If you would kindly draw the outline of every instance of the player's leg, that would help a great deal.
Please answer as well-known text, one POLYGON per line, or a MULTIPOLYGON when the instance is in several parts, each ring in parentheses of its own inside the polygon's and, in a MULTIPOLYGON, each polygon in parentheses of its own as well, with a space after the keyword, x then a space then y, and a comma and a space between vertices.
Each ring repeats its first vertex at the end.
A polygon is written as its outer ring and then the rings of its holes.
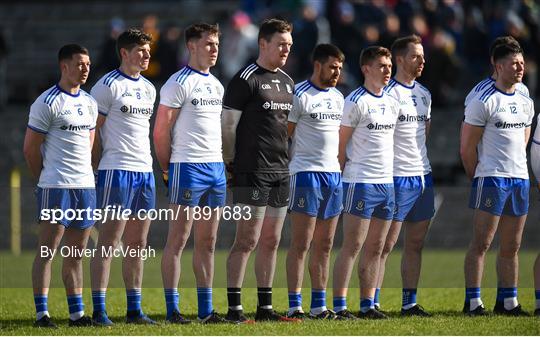
POLYGON ((99 232, 96 247, 96 252, 92 257, 90 261, 91 282, 93 307, 93 318, 96 324, 108 326, 112 324, 106 313, 106 291, 108 286, 112 257, 112 252, 119 247, 126 223, 126 219, 123 219, 120 215, 121 210, 127 206, 127 200, 129 192, 128 185, 128 172, 119 170, 99 170, 97 183, 96 185, 97 207, 101 208, 102 212, 102 220, 95 225, 99 232))
POLYGON ((369 226, 370 219, 366 219, 347 213, 343 213, 343 239, 342 246, 335 261, 333 271, 333 302, 334 310, 338 315, 349 316, 346 301, 349 283, 354 265, 356 259, 361 249, 366 237, 369 226))
POLYGON ((57 254, 57 249, 64 233, 64 226, 58 223, 54 224, 47 222, 42 222, 39 224, 38 245, 38 249, 32 267, 32 279, 34 299, 36 310, 36 320, 35 325, 42 327, 57 327, 50 320, 50 315, 48 311, 48 295, 51 277, 51 268, 53 257, 57 254))
POLYGON ((478 209, 474 211, 473 224, 473 237, 466 254, 464 270, 465 274, 466 296, 465 301, 464 312, 470 314, 478 313, 483 315, 483 303, 481 299, 481 294, 480 290, 484 267, 485 256, 491 244, 497 229, 500 216, 478 209))
POLYGON ((429 314, 416 304, 416 299, 417 289, 421 270, 422 256, 422 250, 424 245, 424 241, 430 225, 430 220, 425 220, 421 221, 413 222, 406 221, 404 224, 404 245, 401 262, 401 273, 403 285, 403 290, 402 315, 428 316, 429 314))
POLYGON ((377 282, 377 286, 374 297, 374 304, 376 309, 380 311, 380 292, 384 279, 386 261, 393 249, 398 240, 402 225, 402 221, 397 221, 392 221, 386 238, 384 247, 381 256, 379 267, 379 273, 377 282))
POLYGON ((88 241, 91 227, 87 227, 83 229, 74 227, 70 227, 65 230, 64 237, 64 245, 71 248, 69 254, 64 255, 62 267, 62 277, 66 292, 69 312, 70 317, 69 322, 69 326, 89 326, 93 324, 91 318, 84 316, 84 306, 82 294, 83 288, 83 274, 82 257, 88 241))
POLYGON ((380 259, 384 247, 387 234, 391 223, 391 219, 383 219, 376 217, 372 217, 359 261, 358 270, 360 281, 360 312, 359 317, 372 318, 386 318, 381 314, 378 315, 372 314, 377 312, 374 305, 374 298, 378 280, 380 259))
POLYGON ((180 258, 190 235, 193 222, 193 209, 189 207, 176 204, 170 204, 169 208, 174 216, 169 220, 169 224, 167 238, 162 257, 161 264, 161 271, 167 311, 166 319, 171 322, 183 324, 186 320, 180 315, 178 285, 180 279, 181 269, 180 258))
POLYGON ((525 315, 518 302, 517 291, 519 270, 518 253, 520 246, 524 227, 527 215, 517 216, 502 215, 499 222, 499 251, 497 257, 497 266, 498 284, 497 303, 493 312, 500 314, 517 315, 525 315))
POLYGON ((431 315, 416 303, 417 289, 420 275, 422 259, 422 251, 431 220, 435 213, 434 200, 434 193, 431 173, 424 176, 422 183, 421 194, 417 199, 405 218, 404 227, 404 245, 401 263, 401 272, 403 285, 402 294, 402 307, 401 314, 406 315, 428 317, 431 315))
POLYGON ((310 215, 294 211, 290 213, 291 225, 291 239, 286 261, 287 278, 289 302, 288 316, 293 317, 302 318, 304 314, 302 307, 302 298, 301 291, 304 273, 304 266, 305 258, 310 247, 315 228, 316 218, 310 215))
POLYGON ((535 298, 535 313, 534 311, 535 316, 540 316, 540 254, 538 254, 537 258, 536 258, 533 270, 534 276, 535 298))
MULTIPOLYGON (((221 214, 226 201, 226 188, 225 169, 223 163, 209 163, 203 165, 207 174, 209 187, 198 203, 201 207, 201 215, 200 220, 194 220, 194 248, 192 264, 197 284, 198 314, 199 321, 206 324, 213 323, 221 323, 226 322, 214 311, 213 304, 213 289, 212 289, 214 273, 214 256, 217 233, 221 214)), ((230 214, 238 210, 232 209, 230 214)))
POLYGON ((327 219, 317 219, 317 221, 314 234, 313 233, 312 247, 308 263, 312 288, 312 292, 310 313, 313 317, 324 318, 335 318, 335 314, 328 311, 326 304, 326 290, 329 276, 330 256, 333 245, 335 233, 339 217, 339 214, 327 219))

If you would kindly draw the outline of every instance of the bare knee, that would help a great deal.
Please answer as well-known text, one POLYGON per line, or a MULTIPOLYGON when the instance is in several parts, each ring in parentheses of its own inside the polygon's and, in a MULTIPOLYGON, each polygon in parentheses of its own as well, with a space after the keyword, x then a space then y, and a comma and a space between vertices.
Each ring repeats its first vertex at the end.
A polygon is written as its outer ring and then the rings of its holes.
POLYGON ((301 239, 295 241, 291 243, 290 252, 291 252, 296 255, 301 257, 305 256, 308 251, 310 247, 310 243, 306 240, 305 239, 301 239))
POLYGON ((485 241, 481 241, 479 242, 474 242, 471 244, 470 251, 474 253, 475 255, 484 256, 488 251, 490 247, 490 243, 485 241))
POLYGON ((387 257, 391 252, 395 246, 397 242, 397 240, 387 240, 385 243, 381 252, 381 256, 383 257, 387 257))
POLYGON ((195 248, 200 251, 205 253, 214 254, 215 250, 216 238, 216 236, 211 236, 198 240, 195 244, 195 248))
POLYGON ((271 238, 268 238, 263 240, 259 243, 260 247, 260 249, 267 251, 275 251, 278 249, 280 241, 280 238, 276 238, 275 237, 271 238))
POLYGON ((422 239, 409 239, 405 244, 405 250, 409 252, 420 253, 421 253, 422 250, 424 246, 424 240, 422 239))
POLYGON ((134 249, 141 250, 146 248, 147 242, 146 238, 141 238, 127 242, 124 243, 127 248, 130 249, 134 249))
POLYGON ((514 242, 514 243, 503 246, 500 247, 500 251, 499 253, 500 257, 507 258, 513 258, 518 255, 518 252, 520 248, 520 243, 514 242))
POLYGON ((232 252, 245 253, 249 253, 253 251, 256 247, 258 242, 254 239, 250 238, 245 238, 247 239, 235 240, 235 241, 232 248, 232 252))
POLYGON ((379 257, 382 255, 385 246, 385 242, 383 240, 379 240, 374 242, 370 242, 364 249, 364 256, 368 258, 379 257))
POLYGON ((321 239, 317 239, 314 243, 314 252, 320 255, 325 255, 323 256, 329 255, 332 249, 333 245, 333 238, 327 237, 321 239))

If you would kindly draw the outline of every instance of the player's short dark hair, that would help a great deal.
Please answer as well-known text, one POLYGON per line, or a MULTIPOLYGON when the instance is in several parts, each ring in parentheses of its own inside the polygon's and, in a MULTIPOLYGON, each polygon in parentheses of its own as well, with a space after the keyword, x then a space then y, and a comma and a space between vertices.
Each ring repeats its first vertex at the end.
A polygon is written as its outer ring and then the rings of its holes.
POLYGON ((197 40, 202 37, 203 33, 208 32, 209 35, 220 35, 219 25, 217 24, 212 25, 207 23, 197 23, 193 24, 186 28, 185 33, 185 41, 186 43, 193 39, 197 40))
POLYGON ((495 49, 499 46, 502 45, 506 44, 510 45, 514 45, 520 48, 521 47, 519 43, 514 37, 510 36, 501 36, 494 39, 489 48, 489 54, 491 58, 493 58, 495 49))
POLYGON ((332 44, 319 44, 314 48, 312 55, 312 61, 314 62, 316 61, 321 63, 325 63, 331 57, 335 57, 341 62, 345 62, 345 56, 343 52, 336 46, 332 44))
POLYGON ((116 50, 120 59, 121 57, 120 50, 123 49, 130 50, 137 46, 141 46, 147 44, 151 44, 152 40, 152 36, 138 29, 131 28, 118 36, 116 44, 116 50))
POLYGON ((422 40, 420 36, 413 34, 411 35, 405 36, 397 39, 392 43, 391 47, 392 55, 397 56, 402 56, 407 52, 409 43, 417 44, 421 44, 422 40))
POLYGON ((493 61, 496 62, 501 59, 505 58, 506 56, 511 55, 523 53, 523 52, 522 48, 518 45, 514 44, 501 44, 494 49, 493 54, 493 61))
POLYGON ((89 55, 89 53, 88 49, 77 44, 68 44, 61 47, 58 53, 58 61, 60 62, 65 60, 69 60, 74 56, 72 55, 80 54, 89 55))
POLYGON ((387 48, 380 46, 371 46, 366 48, 365 48, 361 51, 360 58, 360 66, 366 65, 367 64, 379 57, 385 56, 391 58, 391 53, 387 48))
POLYGON ((272 19, 267 19, 263 21, 260 27, 258 36, 258 40, 263 39, 270 41, 272 37, 275 33, 288 33, 286 32, 292 33, 293 28, 292 24, 284 20, 279 19, 275 18, 270 18, 272 19))

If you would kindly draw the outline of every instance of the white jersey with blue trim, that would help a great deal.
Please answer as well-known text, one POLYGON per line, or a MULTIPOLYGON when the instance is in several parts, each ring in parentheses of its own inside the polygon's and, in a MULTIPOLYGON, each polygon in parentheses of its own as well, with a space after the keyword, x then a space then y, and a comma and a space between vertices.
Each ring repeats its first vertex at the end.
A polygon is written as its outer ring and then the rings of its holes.
POLYGON ((210 73, 206 74, 186 66, 171 76, 161 89, 160 94, 160 104, 173 108, 179 108, 180 112, 172 130, 171 163, 184 162, 199 163, 222 162, 221 117, 224 88, 218 79, 210 73))
POLYGON ((70 94, 56 85, 40 95, 32 105, 30 109, 28 128, 45 135, 45 139, 41 149, 43 161, 43 168, 40 174, 38 186, 42 188, 94 188, 94 178, 91 165, 91 154, 90 131, 94 129, 96 124, 98 107, 96 101, 87 93, 81 90, 76 94, 70 94))
MULTIPOLYGON (((464 103, 465 108, 475 97, 481 96, 484 92, 490 88, 490 86, 496 81, 492 77, 488 77, 480 82, 472 88, 466 97, 464 103)), ((529 91, 527 86, 521 82, 516 84, 516 91, 519 92, 528 97, 530 97, 529 91)))
POLYGON ((288 116, 288 121, 297 124, 292 140, 291 154, 292 158, 289 164, 290 175, 303 171, 324 172, 340 172, 340 166, 337 158, 339 147, 339 130, 343 114, 344 96, 335 88, 320 89, 308 80, 295 85, 293 100, 293 106, 288 116))
POLYGON ((478 155, 478 162, 475 173, 475 177, 500 177, 528 179, 525 137, 525 128, 530 127, 534 116, 534 105, 531 99, 516 90, 513 94, 507 94, 500 91, 492 84, 482 95, 471 101, 465 110, 465 123, 484 128, 482 137, 477 147, 478 155))
POLYGON ((426 139, 426 132, 427 124, 431 117, 431 95, 428 89, 415 81, 411 87, 392 79, 384 90, 390 95, 396 99, 398 106, 398 118, 394 133, 394 166, 393 171, 394 176, 418 176, 425 175, 432 171, 427 154, 426 139))
POLYGON ((540 116, 538 116, 537 119, 536 129, 532 139, 531 150, 530 148, 531 154, 531 166, 537 182, 540 184, 540 116))
POLYGON ((99 170, 124 170, 136 172, 153 172, 149 135, 150 129, 150 119, 153 113, 156 96, 156 91, 153 85, 142 76, 133 78, 116 69, 103 76, 92 88, 91 93, 98 103, 98 110, 101 115, 106 116, 106 120, 100 130, 101 142, 103 150, 99 166, 99 170))
POLYGON ((380 96, 373 95, 363 87, 359 87, 348 95, 345 101, 343 117, 341 125, 354 128, 353 134, 347 145, 346 152, 347 159, 343 174, 343 181, 349 183, 353 182, 368 183, 393 183, 393 161, 394 131, 398 115, 398 107, 395 99, 383 91, 380 96))

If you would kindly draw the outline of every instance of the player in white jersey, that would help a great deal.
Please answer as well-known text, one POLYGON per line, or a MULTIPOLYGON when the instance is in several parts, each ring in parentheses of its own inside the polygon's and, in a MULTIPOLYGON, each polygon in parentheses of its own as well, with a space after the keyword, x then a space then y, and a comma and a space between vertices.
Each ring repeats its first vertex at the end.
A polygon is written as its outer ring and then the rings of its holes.
MULTIPOLYGON (((53 328, 57 326, 50 321, 48 309, 48 294, 50 285, 52 260, 62 239, 65 245, 80 250, 85 249, 93 222, 93 211, 95 207, 95 193, 91 162, 91 152, 97 115, 97 105, 94 99, 79 87, 87 81, 90 68, 90 60, 87 48, 73 44, 63 46, 60 50, 58 56, 62 79, 57 84, 40 95, 31 106, 24 144, 24 155, 33 176, 38 180, 37 194, 39 213, 39 251, 34 260, 32 271, 32 278, 36 316, 35 326, 53 328), (70 214, 74 212, 80 214, 74 219, 70 214), (45 248, 48 253, 42 254, 45 248)), ((66 291, 70 315, 69 326, 92 326, 92 321, 88 316, 84 316, 84 306, 82 298, 83 283, 82 258, 74 255, 68 255, 63 257, 62 277, 66 291)))
POLYGON ((530 136, 530 128, 534 114, 534 108, 532 100, 516 90, 516 84, 522 80, 524 69, 522 50, 518 45, 504 44, 494 48, 493 57, 497 79, 483 94, 469 103, 466 108, 460 150, 463 163, 467 175, 473 182, 469 206, 474 209, 473 230, 473 238, 465 258, 465 272, 466 294, 464 312, 469 315, 486 315, 480 294, 485 255, 498 228, 500 232, 500 244, 497 258, 498 290, 494 312, 498 314, 513 315, 527 315, 518 303, 517 296, 518 270, 518 253, 529 204, 529 182, 526 153, 526 146, 530 136))
POLYGON ((172 75, 161 89, 160 100, 154 133, 155 148, 158 160, 168 183, 170 207, 179 218, 169 220, 169 230, 161 264, 167 314, 166 318, 169 322, 182 324, 190 322, 180 314, 178 287, 180 276, 180 258, 193 227, 194 237, 193 267, 197 284, 198 318, 201 323, 221 323, 225 321, 214 311, 212 303, 212 287, 214 271, 214 251, 221 207, 225 205, 226 186, 225 169, 222 158, 221 145, 221 114, 224 89, 220 82, 208 71, 216 64, 219 47, 219 29, 217 25, 199 23, 190 26, 185 31, 185 40, 190 56, 188 65, 172 75), (206 215, 197 217, 197 213, 206 215))
MULTIPOLYGON (((465 108, 473 99, 478 97, 482 95, 485 91, 489 89, 492 84, 496 81, 497 74, 494 68, 491 75, 474 86, 465 98, 464 104, 465 108)), ((507 44, 515 45, 520 47, 519 42, 511 36, 502 36, 496 38, 492 43, 489 50, 490 60, 491 65, 494 67, 493 53, 496 47, 500 45, 507 44)), ((521 82, 516 83, 516 91, 517 91, 530 98, 528 87, 521 82)))
POLYGON ((295 86, 292 109, 288 116, 288 135, 292 138, 291 159, 289 165, 290 175, 291 195, 288 208, 291 213, 291 245, 288 252, 286 265, 289 296, 289 317, 304 318, 301 292, 304 270, 304 263, 307 252, 311 249, 309 263, 312 291, 310 317, 321 319, 336 319, 335 313, 326 307, 326 291, 329 269, 329 259, 338 219, 342 209, 342 188, 340 166, 337 158, 339 142, 339 129, 342 117, 344 102, 343 96, 335 87, 338 81, 345 57, 336 46, 329 44, 320 44, 313 50, 313 73, 310 79, 299 83, 295 86))
MULTIPOLYGON (((93 312, 94 322, 98 325, 108 326, 113 324, 107 316, 105 302, 110 270, 112 255, 104 253, 115 249, 122 242, 125 249, 144 250, 151 221, 146 216, 147 211, 155 208, 155 182, 152 167, 149 136, 150 120, 152 115, 156 94, 154 86, 140 74, 149 67, 151 36, 136 29, 129 29, 117 38, 117 51, 121 60, 120 67, 103 76, 92 88, 91 93, 98 103, 99 115, 97 123, 99 134, 93 148, 93 165, 98 169, 97 180, 97 206, 104 209, 114 209, 118 212, 129 210, 131 214, 129 220, 118 217, 107 219, 100 223, 97 250, 91 261, 93 312)), ((156 323, 146 316, 141 309, 141 292, 143 269, 142 254, 128 254, 123 259, 123 277, 126 289, 127 305, 126 323, 153 324, 156 323)))
POLYGON ((403 287, 401 315, 430 316, 421 306, 416 303, 416 295, 421 266, 421 255, 425 237, 429 227, 430 220, 434 213, 434 204, 433 183, 430 164, 427 156, 426 139, 429 129, 431 113, 431 94, 427 89, 415 80, 422 72, 425 63, 424 54, 421 38, 415 35, 410 35, 396 40, 392 45, 393 59, 397 66, 396 74, 385 89, 387 93, 396 98, 399 105, 399 115, 394 134, 394 172, 395 206, 393 219, 381 258, 378 285, 375 296, 375 307, 380 306, 379 297, 385 271, 385 264, 388 256, 397 242, 402 225, 404 223, 404 249, 402 255, 401 270, 403 287))
POLYGON ((392 63, 390 50, 382 47, 372 46, 363 50, 360 57, 360 67, 365 78, 364 85, 353 91, 346 99, 340 131, 339 146, 339 161, 343 171, 344 193, 343 244, 335 263, 333 273, 334 309, 339 317, 350 318, 355 317, 347 310, 346 301, 348 286, 355 259, 362 248, 362 253, 359 262, 358 269, 360 281, 360 318, 382 319, 387 317, 374 308, 374 298, 378 277, 380 257, 393 215, 394 207, 393 162, 393 135, 398 115, 396 100, 382 90, 390 81, 392 63))

